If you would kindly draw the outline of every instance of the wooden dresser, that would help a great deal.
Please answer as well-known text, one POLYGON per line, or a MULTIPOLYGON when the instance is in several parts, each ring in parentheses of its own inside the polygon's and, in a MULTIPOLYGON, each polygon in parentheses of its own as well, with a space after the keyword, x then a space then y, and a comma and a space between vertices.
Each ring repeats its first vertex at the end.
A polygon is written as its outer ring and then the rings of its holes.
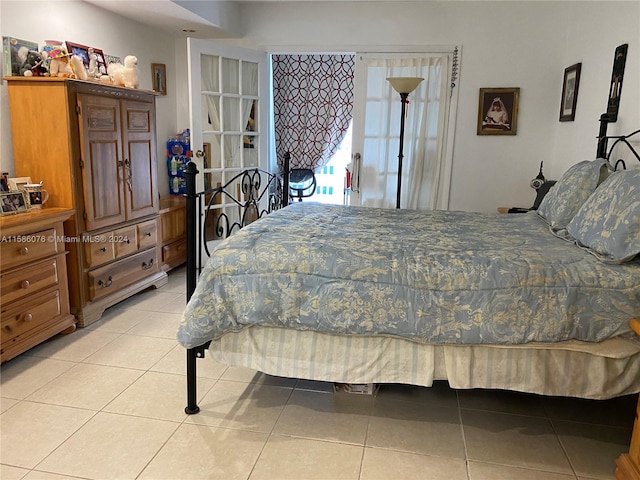
POLYGON ((187 243, 186 240, 186 198, 183 196, 174 195, 172 196, 165 196, 160 198, 161 246, 161 270, 168 271, 186 262, 187 243))
POLYGON ((159 287, 167 283, 167 275, 160 267, 160 237, 155 118, 155 92, 105 85, 100 83, 57 78, 5 77, 8 92, 13 144, 15 175, 43 183, 49 194, 48 207, 73 208, 73 216, 64 224, 65 234, 74 240, 67 244, 70 307, 81 328, 100 319, 105 309, 126 298, 149 287, 159 287))
POLYGON ((615 473, 617 480, 640 480, 640 397, 637 405, 635 422, 631 441, 629 453, 621 455, 616 461, 617 467, 615 473))
POLYGON ((65 245, 63 222, 68 220, 73 214, 73 210, 60 208, 46 208, 11 216, 0 217, 1 253, 0 274, 1 338, 0 362, 5 362, 60 332, 70 333, 75 330, 76 318, 70 314, 65 245))

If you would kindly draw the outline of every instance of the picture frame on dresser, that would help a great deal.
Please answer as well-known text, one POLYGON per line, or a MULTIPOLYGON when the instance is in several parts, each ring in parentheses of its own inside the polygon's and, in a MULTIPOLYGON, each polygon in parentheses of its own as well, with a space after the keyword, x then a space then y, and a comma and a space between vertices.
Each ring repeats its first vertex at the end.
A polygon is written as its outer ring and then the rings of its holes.
POLYGON ((0 210, 2 216, 16 214, 26 212, 29 210, 29 201, 28 197, 24 191, 14 191, 0 192, 0 210))
POLYGON ((76 42, 64 41, 68 52, 72 55, 76 55, 81 58, 85 68, 88 68, 90 59, 89 52, 89 47, 84 45, 75 43, 76 42))
POLYGON ((13 178, 8 178, 8 184, 9 190, 23 190, 25 185, 28 184, 32 184, 31 177, 15 177, 13 178))

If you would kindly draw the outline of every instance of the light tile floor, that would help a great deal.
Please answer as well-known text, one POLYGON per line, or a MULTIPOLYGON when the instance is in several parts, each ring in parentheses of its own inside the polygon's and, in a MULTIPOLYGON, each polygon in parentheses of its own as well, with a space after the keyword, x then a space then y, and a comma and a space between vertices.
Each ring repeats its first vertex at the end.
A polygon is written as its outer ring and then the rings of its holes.
POLYGON ((185 354, 174 338, 184 301, 184 268, 170 273, 169 284, 161 289, 143 292, 108 310, 99 322, 66 336, 59 335, 1 366, 1 479, 95 479, 248 479, 253 480, 354 479, 539 480, 614 479, 615 458, 628 450, 637 396, 601 401, 543 397, 499 391, 454 391, 444 382, 436 382, 433 387, 383 386, 375 398, 332 394, 330 384, 272 377, 244 369, 219 365, 208 358, 198 361, 200 414, 192 416, 185 415, 185 354))

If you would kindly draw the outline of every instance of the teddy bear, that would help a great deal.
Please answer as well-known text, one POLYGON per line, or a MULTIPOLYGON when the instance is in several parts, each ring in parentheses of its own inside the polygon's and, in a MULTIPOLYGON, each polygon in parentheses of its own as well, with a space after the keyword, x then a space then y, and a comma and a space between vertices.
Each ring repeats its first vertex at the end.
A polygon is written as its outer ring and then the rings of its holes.
POLYGON ((46 68, 44 65, 44 61, 45 59, 42 54, 36 51, 28 51, 28 52, 24 61, 20 68, 20 75, 25 76, 34 76, 39 77, 44 76, 48 73, 46 68))
POLYGON ((129 55, 124 58, 124 65, 117 63, 113 63, 108 66, 107 71, 110 78, 114 85, 123 86, 130 88, 137 88, 139 83, 137 64, 137 57, 129 55))
POLYGON ((72 55, 69 60, 69 64, 73 72, 72 78, 76 78, 82 80, 87 80, 88 76, 87 71, 84 65, 82 58, 77 55, 72 55))
POLYGON ((28 48, 23 46, 19 49, 12 45, 11 46, 10 50, 11 62, 11 75, 16 76, 22 75, 20 70, 25 61, 27 55, 29 51, 28 48))
POLYGON ((73 77, 74 73, 69 63, 69 59, 70 55, 65 49, 58 47, 50 51, 49 55, 51 59, 49 67, 50 77, 73 77))

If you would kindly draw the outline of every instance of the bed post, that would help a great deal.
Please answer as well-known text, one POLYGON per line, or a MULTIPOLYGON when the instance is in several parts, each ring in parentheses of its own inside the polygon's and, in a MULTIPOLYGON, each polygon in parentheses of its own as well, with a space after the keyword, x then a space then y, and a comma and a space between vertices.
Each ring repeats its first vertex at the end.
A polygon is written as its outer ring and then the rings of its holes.
POLYGON ((287 151, 284 156, 284 164, 283 166, 284 170, 283 175, 283 189, 281 203, 281 207, 286 207, 289 203, 289 180, 290 164, 291 154, 287 151))
POLYGON ((607 131, 608 125, 611 121, 610 117, 607 113, 603 113, 600 117, 600 127, 599 129, 598 140, 596 158, 607 158, 607 131))
MULTIPOLYGON (((186 186, 186 219, 187 241, 187 267, 186 298, 188 303, 196 287, 198 266, 197 265, 198 238, 197 213, 196 175, 199 173, 195 162, 189 162, 185 168, 186 186)), ((187 372, 187 406, 184 413, 191 414, 198 413, 200 409, 197 404, 196 377, 196 361, 198 354, 198 347, 187 349, 186 374, 187 372)))

